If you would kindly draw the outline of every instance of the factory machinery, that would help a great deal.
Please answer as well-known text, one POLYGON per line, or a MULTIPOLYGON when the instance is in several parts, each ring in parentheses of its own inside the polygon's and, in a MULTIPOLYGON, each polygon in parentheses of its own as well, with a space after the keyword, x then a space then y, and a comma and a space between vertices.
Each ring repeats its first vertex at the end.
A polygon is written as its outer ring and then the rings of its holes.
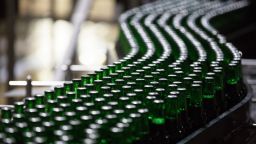
MULTIPOLYGON (((39 143, 56 144, 61 143, 78 144, 82 143, 89 144, 157 144, 188 143, 202 144, 209 143, 225 143, 224 136, 233 131, 237 126, 247 122, 250 94, 250 89, 243 82, 241 61, 242 53, 231 43, 211 24, 211 20, 228 15, 232 18, 232 13, 239 13, 249 6, 249 2, 232 0, 222 1, 190 0, 159 0, 130 10, 122 14, 119 20, 120 24, 120 30, 119 45, 125 55, 122 59, 89 75, 82 75, 80 79, 74 79, 70 82, 66 82, 63 86, 57 86, 52 90, 46 90, 44 94, 27 97, 17 102, 11 107, 5 107, 1 108, 0 143, 11 143, 26 144, 39 143)), ((218 20, 214 23, 225 24, 225 21, 218 20)))

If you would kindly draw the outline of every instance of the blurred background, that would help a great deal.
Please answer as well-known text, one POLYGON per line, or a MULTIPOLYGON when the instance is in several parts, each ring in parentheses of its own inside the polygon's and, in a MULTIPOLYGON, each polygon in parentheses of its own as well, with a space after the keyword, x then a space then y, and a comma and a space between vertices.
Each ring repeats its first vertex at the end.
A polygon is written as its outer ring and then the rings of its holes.
POLYGON ((26 95, 26 80, 29 75, 32 79, 32 86, 33 84, 32 94, 40 93, 47 88, 60 84, 65 80, 70 80, 73 78, 78 78, 83 74, 91 73, 96 70, 119 59, 115 47, 119 32, 118 21, 119 15, 126 10, 151 1, 152 0, 1 0, 0 3, 0 97, 0 104, 12 103, 15 100, 24 97, 26 95))

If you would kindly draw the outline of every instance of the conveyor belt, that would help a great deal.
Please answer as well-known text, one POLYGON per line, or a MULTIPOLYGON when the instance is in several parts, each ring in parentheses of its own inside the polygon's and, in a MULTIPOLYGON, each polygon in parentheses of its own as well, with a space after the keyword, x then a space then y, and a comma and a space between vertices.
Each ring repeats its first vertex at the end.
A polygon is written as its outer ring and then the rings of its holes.
POLYGON ((218 32, 210 23, 211 19, 222 14, 240 10, 248 5, 248 1, 238 1, 234 0, 224 1, 184 0, 159 0, 125 12, 120 18, 120 38, 121 48, 128 54, 117 62, 92 74, 83 76, 79 79, 74 79, 60 87, 46 91, 44 95, 38 95, 26 98, 21 102, 15 103, 14 108, 2 108, 1 112, 2 116, 0 127, 0 143, 79 143, 120 144, 141 143, 145 144, 166 143, 198 143, 202 139, 201 144, 211 140, 210 136, 202 137, 208 129, 228 123, 228 118, 238 111, 240 115, 236 120, 244 120, 242 113, 246 110, 249 97, 242 78, 241 69, 241 53, 218 32))

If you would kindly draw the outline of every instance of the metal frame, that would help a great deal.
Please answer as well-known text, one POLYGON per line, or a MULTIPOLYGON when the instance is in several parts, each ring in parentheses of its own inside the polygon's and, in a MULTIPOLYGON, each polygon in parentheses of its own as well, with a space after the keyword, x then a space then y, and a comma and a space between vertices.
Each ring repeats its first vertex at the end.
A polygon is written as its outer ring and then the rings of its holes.
MULTIPOLYGON (((15 58, 14 42, 15 38, 15 33, 14 35, 15 29, 14 30, 15 24, 15 17, 14 0, 8 0, 6 5, 7 9, 7 15, 8 13, 7 21, 8 29, 7 27, 8 41, 8 47, 7 51, 8 59, 8 77, 7 86, 9 91, 14 86, 25 86, 26 90, 26 96, 32 96, 32 88, 35 87, 49 87, 63 84, 65 79, 66 80, 71 79, 72 75, 72 71, 82 71, 86 70, 81 67, 83 66, 75 65, 70 65, 72 64, 74 59, 75 59, 75 55, 77 46, 77 41, 81 28, 81 26, 84 21, 88 16, 89 12, 92 2, 92 0, 79 0, 77 1, 75 6, 74 11, 71 17, 71 22, 73 25, 73 30, 71 38, 68 47, 61 64, 57 68, 54 75, 55 81, 32 81, 32 77, 28 75, 26 81, 13 81, 15 78, 14 72, 15 58), (64 70, 63 67, 67 67, 64 70)), ((15 90, 13 90, 14 92, 15 94, 15 90)), ((18 96, 18 92, 17 95, 15 96, 18 96)))
MULTIPOLYGON (((67 66, 69 67, 72 63, 75 57, 75 55, 77 44, 77 40, 80 32, 81 26, 83 22, 87 17, 89 13, 90 5, 91 7, 92 0, 78 0, 76 4, 75 9, 71 17, 71 23, 72 23, 74 28, 73 31, 71 39, 64 57, 62 61, 62 63, 60 67, 63 66, 67 66)), ((61 69, 57 69, 55 73, 55 80, 61 80, 66 79, 66 75, 64 71, 61 69)))
MULTIPOLYGON (((14 74, 15 58, 15 52, 14 48, 15 36, 15 2, 14 0, 7 0, 6 3, 6 15, 7 13, 6 19, 7 17, 6 21, 7 29, 6 28, 7 40, 7 44, 8 46, 6 51, 7 53, 7 71, 8 76, 7 77, 7 81, 14 80, 15 76, 14 74)), ((7 83, 7 90, 10 90, 11 88, 7 83)))

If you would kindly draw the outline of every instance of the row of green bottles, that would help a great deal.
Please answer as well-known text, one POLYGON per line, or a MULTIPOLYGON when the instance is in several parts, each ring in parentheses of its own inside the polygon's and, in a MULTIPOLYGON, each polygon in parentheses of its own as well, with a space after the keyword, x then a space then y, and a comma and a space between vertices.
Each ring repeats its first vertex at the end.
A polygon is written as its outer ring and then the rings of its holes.
POLYGON ((120 20, 121 31, 120 36, 120 44, 128 54, 124 58, 93 73, 66 83, 62 86, 58 86, 51 90, 47 90, 44 94, 26 98, 22 101, 16 102, 12 108, 2 108, 1 112, 0 135, 0 143, 70 143, 74 144, 85 143, 109 144, 154 143, 175 143, 213 119, 239 102, 245 94, 241 76, 241 58, 238 51, 230 44, 219 40, 218 35, 212 33, 201 22, 204 14, 194 17, 199 12, 206 13, 215 9, 228 7, 228 2, 185 0, 186 1, 173 0, 158 1, 151 4, 134 9, 123 14, 120 20), (185 13, 179 13, 181 9, 186 9, 185 13))

